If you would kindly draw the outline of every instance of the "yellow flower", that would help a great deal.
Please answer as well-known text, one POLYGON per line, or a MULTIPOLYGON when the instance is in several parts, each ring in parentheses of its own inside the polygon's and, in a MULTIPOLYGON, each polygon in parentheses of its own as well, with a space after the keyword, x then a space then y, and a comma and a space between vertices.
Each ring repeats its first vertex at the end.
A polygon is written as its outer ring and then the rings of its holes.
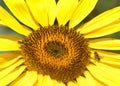
POLYGON ((9 51, 11 52, 0 53, 0 86, 12 85, 15 86, 119 86, 120 84, 120 58, 120 54, 109 52, 105 50, 120 50, 120 40, 113 38, 104 38, 104 36, 120 31, 120 8, 119 6, 105 12, 97 16, 88 22, 78 27, 77 25, 92 11, 96 4, 98 0, 59 0, 57 3, 56 0, 3 0, 14 16, 14 17, 7 12, 4 8, 0 6, 0 26, 8 27, 10 28, 19 34, 25 36, 20 38, 20 37, 5 35, 0 35, 0 51, 9 51), (78 29, 73 29, 76 28, 78 29))

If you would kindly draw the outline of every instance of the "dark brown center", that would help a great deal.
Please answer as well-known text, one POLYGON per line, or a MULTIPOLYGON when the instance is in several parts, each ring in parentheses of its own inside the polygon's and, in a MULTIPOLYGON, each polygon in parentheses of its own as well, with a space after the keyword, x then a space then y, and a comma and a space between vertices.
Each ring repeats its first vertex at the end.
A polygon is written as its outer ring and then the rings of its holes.
POLYGON ((86 68, 86 67, 89 63, 90 53, 89 54, 88 44, 87 42, 81 34, 77 32, 73 29, 69 29, 69 27, 65 26, 49 26, 47 27, 40 27, 40 29, 32 32, 26 39, 20 43, 21 45, 21 47, 20 47, 22 51, 24 59, 25 59, 25 65, 27 65, 28 70, 34 70, 41 74, 45 75, 49 75, 51 78, 59 81, 66 82, 71 81, 75 79, 79 76, 82 75, 86 68))
POLYGON ((67 47, 66 49, 63 43, 62 45, 60 42, 53 41, 49 41, 51 42, 46 43, 44 48, 48 54, 49 53, 51 56, 57 57, 61 57, 67 53, 68 53, 67 47))

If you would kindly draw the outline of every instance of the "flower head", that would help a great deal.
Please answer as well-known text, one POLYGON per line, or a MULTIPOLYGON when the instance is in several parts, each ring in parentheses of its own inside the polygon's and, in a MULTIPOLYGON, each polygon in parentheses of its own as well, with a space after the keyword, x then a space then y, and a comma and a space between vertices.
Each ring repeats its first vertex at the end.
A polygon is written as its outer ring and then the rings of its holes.
POLYGON ((20 37, 4 35, 0 35, 0 51, 15 51, 13 52, 5 52, 4 54, 0 54, 0 86, 8 85, 12 85, 16 86, 20 85, 31 86, 50 86, 48 85, 55 86, 86 86, 101 86, 106 85, 115 86, 120 85, 119 77, 115 77, 120 75, 120 68, 119 70, 120 64, 120 54, 109 52, 105 50, 120 50, 120 40, 113 38, 108 38, 102 37, 116 32, 120 31, 120 7, 116 7, 101 14, 97 16, 88 22, 80 26, 76 26, 81 22, 82 22, 84 18, 88 16, 95 6, 98 0, 82 0, 58 0, 60 1, 52 0, 35 0, 33 3, 33 0, 14 0, 16 1, 8 0, 4 0, 5 3, 10 10, 13 16, 8 13, 4 8, 0 6, 0 25, 6 27, 10 28, 19 34, 25 36, 20 38, 20 37))

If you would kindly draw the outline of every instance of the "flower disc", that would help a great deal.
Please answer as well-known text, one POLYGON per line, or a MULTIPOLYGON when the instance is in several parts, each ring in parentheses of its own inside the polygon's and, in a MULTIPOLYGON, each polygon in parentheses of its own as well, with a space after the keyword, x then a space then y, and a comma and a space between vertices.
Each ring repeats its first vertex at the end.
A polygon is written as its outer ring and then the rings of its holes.
POLYGON ((78 77, 78 76, 82 75, 86 68, 86 67, 89 63, 89 58, 90 58, 88 46, 87 42, 81 34, 77 32, 73 29, 70 29, 66 26, 51 26, 47 27, 40 27, 40 29, 32 32, 26 39, 20 43, 24 58, 25 58, 25 64, 26 64, 28 69, 31 70, 36 70, 39 74, 48 75, 53 79, 60 81, 66 82, 71 81, 78 77))

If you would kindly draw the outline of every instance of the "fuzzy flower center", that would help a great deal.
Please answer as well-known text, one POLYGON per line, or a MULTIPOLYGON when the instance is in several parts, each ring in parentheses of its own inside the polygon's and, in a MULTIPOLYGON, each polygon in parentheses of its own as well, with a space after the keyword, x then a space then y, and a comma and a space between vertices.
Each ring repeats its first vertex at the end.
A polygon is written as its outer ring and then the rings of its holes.
POLYGON ((74 80, 79 76, 83 74, 86 69, 87 64, 88 65, 90 61, 89 62, 90 55, 87 41, 84 39, 83 35, 82 35, 74 30, 75 29, 70 29, 69 27, 65 26, 49 26, 47 27, 40 27, 39 30, 33 31, 27 38, 26 36, 26 40, 25 40, 20 43, 21 47, 20 47, 22 51, 23 57, 25 60, 25 65, 27 65, 27 69, 37 71, 39 74, 48 75, 53 79, 57 80, 58 81, 66 82, 74 80))

